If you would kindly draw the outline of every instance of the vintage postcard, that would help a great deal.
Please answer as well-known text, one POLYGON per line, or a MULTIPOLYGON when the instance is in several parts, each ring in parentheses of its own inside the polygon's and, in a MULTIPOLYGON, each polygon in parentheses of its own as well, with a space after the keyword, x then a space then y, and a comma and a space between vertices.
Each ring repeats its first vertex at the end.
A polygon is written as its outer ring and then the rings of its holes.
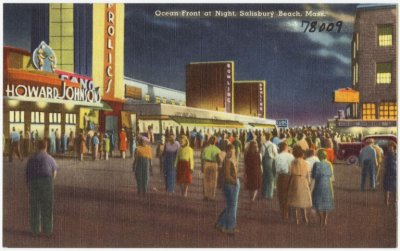
POLYGON ((55 2, 39 3, 3 2, 3 72, 2 133, 3 169, 2 246, 8 248, 397 248, 397 220, 398 14, 398 2, 304 3, 221 3, 55 2))

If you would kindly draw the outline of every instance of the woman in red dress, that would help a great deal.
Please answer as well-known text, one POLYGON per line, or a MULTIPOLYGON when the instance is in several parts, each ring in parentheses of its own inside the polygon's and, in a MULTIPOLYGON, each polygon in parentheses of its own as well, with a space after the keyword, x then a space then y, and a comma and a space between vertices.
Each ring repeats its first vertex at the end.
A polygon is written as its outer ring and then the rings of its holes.
POLYGON ((127 138, 126 133, 124 128, 123 127, 119 135, 120 141, 120 150, 122 158, 125 159, 125 155, 127 148, 127 138))
POLYGON ((177 156, 175 161, 175 165, 177 169, 177 177, 176 182, 180 185, 182 194, 185 197, 187 197, 188 190, 188 186, 192 183, 192 175, 194 168, 194 158, 193 149, 189 146, 189 142, 187 137, 183 134, 180 139, 180 143, 181 147, 178 151, 177 156))

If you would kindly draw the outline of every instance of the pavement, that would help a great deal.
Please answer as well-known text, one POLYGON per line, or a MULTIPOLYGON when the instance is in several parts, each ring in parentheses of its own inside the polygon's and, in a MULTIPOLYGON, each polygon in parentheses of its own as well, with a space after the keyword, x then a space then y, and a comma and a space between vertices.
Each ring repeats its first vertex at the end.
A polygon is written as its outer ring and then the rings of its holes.
MULTIPOLYGON (((153 175, 150 179, 150 192, 143 198, 136 193, 136 184, 132 168, 133 160, 117 158, 93 161, 88 156, 83 162, 70 157, 56 158, 59 168, 55 183, 54 233, 50 236, 33 236, 29 230, 29 216, 28 191, 25 179, 26 157, 23 162, 17 160, 10 164, 5 157, 3 164, 3 247, 82 248, 108 247, 127 248, 168 248, 172 247, 195 248, 236 248, 298 248, 313 247, 324 248, 364 247, 384 248, 397 246, 397 206, 386 207, 384 203, 384 194, 380 186, 375 192, 370 191, 364 192, 359 191, 360 181, 360 169, 340 163, 335 163, 335 210, 330 213, 328 219, 328 226, 321 227, 316 212, 310 212, 310 224, 296 224, 292 214, 289 220, 281 220, 279 213, 279 206, 276 194, 272 200, 259 199, 254 203, 250 202, 249 196, 242 183, 239 199, 237 225, 240 232, 234 235, 227 235, 213 228, 217 218, 225 206, 222 190, 218 190, 216 202, 203 201, 199 154, 196 150, 196 162, 193 183, 189 188, 188 198, 181 197, 178 186, 175 195, 170 196, 165 193, 164 180, 160 172, 158 159, 153 160, 153 175)), ((239 177, 243 175, 243 165, 241 161, 239 177)))

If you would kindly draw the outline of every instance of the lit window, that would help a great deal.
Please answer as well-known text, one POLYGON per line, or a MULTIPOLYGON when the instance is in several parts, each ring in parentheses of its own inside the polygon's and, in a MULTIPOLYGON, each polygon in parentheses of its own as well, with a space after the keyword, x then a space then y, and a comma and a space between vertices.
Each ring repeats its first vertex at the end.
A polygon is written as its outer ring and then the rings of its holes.
POLYGON ((171 99, 171 104, 174 105, 175 105, 175 100, 173 99, 171 99))
POLYGON ((359 48, 359 35, 360 34, 356 33, 356 49, 358 52, 359 48))
POLYGON ((356 42, 353 42, 353 58, 356 58, 356 42))
POLYGON ((156 102, 157 104, 161 103, 161 99, 158 95, 156 98, 156 102))
POLYGON ((358 81, 358 74, 359 76, 358 72, 359 74, 358 63, 356 63, 355 68, 355 82, 357 85, 358 81))
POLYGON ((56 124, 60 124, 61 122, 61 113, 49 113, 49 123, 56 124))
POLYGON ((65 114, 65 120, 66 122, 64 123, 69 124, 73 125, 76 124, 76 114, 68 113, 65 114))
POLYGON ((376 70, 377 74, 376 79, 377 77, 377 84, 391 84, 391 75, 392 67, 391 63, 377 63, 376 66, 376 70))
POLYGON ((364 103, 362 107, 362 119, 368 120, 371 119, 376 119, 376 105, 373 103, 364 103))
POLYGON ((353 67, 353 87, 356 83, 355 79, 356 77, 356 72, 355 74, 356 69, 355 71, 356 68, 354 64, 353 67))
POLYGON ((15 120, 14 111, 10 111, 9 114, 9 120, 11 123, 15 122, 15 120))
POLYGON ((24 123, 24 111, 10 111, 9 114, 9 122, 12 123, 24 123))
POLYGON ((146 94, 148 95, 145 95, 145 101, 148 102, 150 101, 150 95, 146 94))
POLYGON ((164 97, 163 97, 162 101, 165 105, 167 103, 167 99, 164 97))
POLYGON ((387 119, 396 120, 397 118, 397 104, 394 102, 381 102, 379 106, 379 115, 380 119, 387 119))
POLYGON ((392 46, 392 26, 390 25, 383 25, 378 27, 378 46, 382 47, 391 46, 392 46))

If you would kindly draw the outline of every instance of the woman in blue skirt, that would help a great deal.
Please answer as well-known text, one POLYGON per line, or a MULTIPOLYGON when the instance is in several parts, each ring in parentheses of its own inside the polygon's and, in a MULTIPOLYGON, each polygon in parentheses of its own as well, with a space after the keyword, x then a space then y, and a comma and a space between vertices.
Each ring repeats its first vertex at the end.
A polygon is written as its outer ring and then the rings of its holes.
POLYGON ((133 165, 133 170, 135 174, 137 185, 138 193, 143 195, 148 191, 149 177, 149 171, 151 167, 152 152, 152 148, 151 147, 146 145, 143 139, 144 138, 139 138, 139 146, 136 148, 135 153, 135 157, 133 165))
POLYGON ((331 163, 327 159, 327 153, 325 149, 319 149, 317 155, 320 161, 315 163, 312 170, 312 178, 315 182, 314 189, 312 193, 312 203, 314 208, 318 211, 320 218, 320 225, 327 225, 327 220, 328 212, 334 209, 333 192, 333 187, 332 183, 333 175, 333 168, 331 163))
POLYGON ((164 150, 162 156, 163 169, 165 180, 166 187, 166 191, 169 193, 174 193, 176 184, 176 168, 175 164, 177 153, 180 147, 180 143, 176 141, 175 136, 174 134, 170 134, 168 138, 168 142, 165 145, 164 150))

